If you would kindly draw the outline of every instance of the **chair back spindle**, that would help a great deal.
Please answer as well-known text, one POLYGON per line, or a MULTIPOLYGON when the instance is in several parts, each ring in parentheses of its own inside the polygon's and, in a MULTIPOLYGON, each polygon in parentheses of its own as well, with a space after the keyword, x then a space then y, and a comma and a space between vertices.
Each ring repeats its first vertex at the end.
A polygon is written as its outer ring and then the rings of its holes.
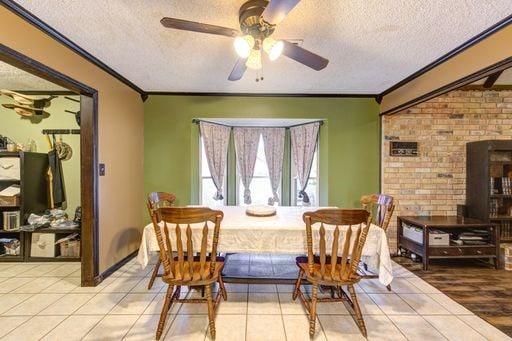
MULTIPOLYGON (((345 234, 344 239, 343 249, 342 256, 342 260, 347 260, 349 255, 349 251, 351 238, 352 234, 352 229, 348 228, 345 234)), ((348 271, 347 273, 348 266, 346 261, 342 262, 342 263, 339 275, 339 279, 343 279, 347 278, 348 271)))

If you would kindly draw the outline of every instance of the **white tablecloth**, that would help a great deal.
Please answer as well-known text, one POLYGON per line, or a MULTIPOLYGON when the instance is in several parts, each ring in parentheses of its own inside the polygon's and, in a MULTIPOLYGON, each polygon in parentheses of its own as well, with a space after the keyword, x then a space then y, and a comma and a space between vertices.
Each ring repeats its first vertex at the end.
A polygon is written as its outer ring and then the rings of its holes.
MULTIPOLYGON (((222 206, 217 209, 224 211, 224 218, 221 224, 218 249, 219 252, 234 253, 269 253, 292 254, 305 254, 307 250, 305 224, 302 219, 303 212, 314 211, 318 207, 277 207, 277 212, 275 216, 267 217, 254 217, 245 215, 245 207, 233 206, 222 206)), ((372 271, 378 272, 380 282, 386 286, 393 280, 391 260, 385 232, 379 227, 372 224, 369 231, 365 245, 363 249, 362 259, 372 271)), ((152 223, 148 224, 144 230, 137 258, 138 262, 144 267, 148 265, 148 251, 158 251, 158 246, 152 223)), ((193 245, 200 245, 198 239, 193 245)))

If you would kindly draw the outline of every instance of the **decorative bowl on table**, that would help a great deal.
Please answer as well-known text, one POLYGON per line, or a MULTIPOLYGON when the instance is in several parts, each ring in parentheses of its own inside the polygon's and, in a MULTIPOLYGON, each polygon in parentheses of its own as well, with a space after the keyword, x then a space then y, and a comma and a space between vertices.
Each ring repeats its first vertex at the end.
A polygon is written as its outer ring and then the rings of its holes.
POLYGON ((251 205, 246 207, 246 215, 258 217, 265 217, 272 216, 276 214, 276 210, 275 207, 266 205, 251 205))

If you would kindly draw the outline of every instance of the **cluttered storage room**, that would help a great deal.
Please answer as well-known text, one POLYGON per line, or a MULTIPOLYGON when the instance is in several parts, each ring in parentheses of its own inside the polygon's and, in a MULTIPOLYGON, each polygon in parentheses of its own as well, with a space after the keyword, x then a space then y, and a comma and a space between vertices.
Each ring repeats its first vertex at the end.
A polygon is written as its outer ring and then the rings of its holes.
MULTIPOLYGON (((48 262, 42 269, 55 269, 55 273, 80 273, 80 231, 81 215, 80 190, 80 97, 57 85, 5 63, 1 62, 0 67, 0 212, 0 262, 48 262)), ((40 266, 36 272, 42 271, 40 266)), ((23 266, 18 269, 23 271, 23 266)))

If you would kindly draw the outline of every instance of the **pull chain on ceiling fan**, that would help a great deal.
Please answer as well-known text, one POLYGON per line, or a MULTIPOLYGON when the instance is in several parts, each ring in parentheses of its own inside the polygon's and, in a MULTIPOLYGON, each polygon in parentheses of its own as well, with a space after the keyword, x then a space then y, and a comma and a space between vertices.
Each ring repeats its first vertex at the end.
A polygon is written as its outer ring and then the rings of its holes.
POLYGON ((234 81, 241 79, 247 68, 258 70, 262 68, 262 50, 266 53, 271 61, 275 60, 282 54, 289 58, 318 71, 326 67, 329 61, 316 54, 285 40, 277 40, 271 37, 276 27, 301 0, 249 0, 240 7, 239 14, 240 29, 242 33, 234 29, 179 19, 166 17, 162 18, 160 22, 164 27, 182 30, 233 37, 235 50, 239 57, 228 79, 234 81))

